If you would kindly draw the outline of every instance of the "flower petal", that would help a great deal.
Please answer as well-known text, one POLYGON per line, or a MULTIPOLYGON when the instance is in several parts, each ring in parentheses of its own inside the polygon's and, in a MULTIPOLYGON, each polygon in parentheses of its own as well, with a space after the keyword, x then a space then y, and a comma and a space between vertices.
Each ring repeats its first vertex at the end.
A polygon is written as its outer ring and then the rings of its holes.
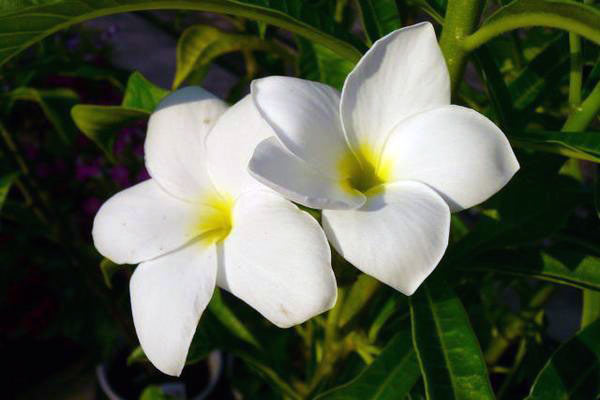
POLYGON ((365 201, 364 195, 357 191, 350 193, 343 190, 339 182, 323 175, 318 171, 312 168, 305 162, 293 155, 282 146, 276 137, 271 137, 258 144, 248 166, 250 173, 259 181, 280 193, 288 199, 310 208, 323 209, 351 209, 360 207, 365 201))
POLYGON ((206 136, 218 118, 227 108, 226 104, 210 93, 198 87, 186 87, 171 94, 161 101, 156 110, 150 117, 145 145, 145 156, 146 166, 151 177, 155 179, 162 187, 173 195, 183 199, 195 201, 212 188, 205 162, 205 148, 204 141, 206 136))
POLYGON ((248 163, 257 144, 267 138, 275 135, 273 131, 256 109, 250 95, 247 96, 231 107, 220 117, 214 127, 208 135, 206 141, 208 168, 210 175, 218 190, 225 191, 234 198, 248 190, 266 188, 262 184, 256 181, 248 172, 248 163))
POLYGON ((144 353, 156 368, 169 375, 179 376, 185 364, 187 353, 201 315, 212 297, 215 285, 217 271, 216 250, 214 246, 204 247, 195 242, 183 248, 153 260, 142 263, 136 269, 130 281, 130 289, 132 312, 137 335, 144 353))
POLYGON ((403 181, 385 185, 383 193, 368 198, 367 203, 359 210, 324 210, 322 216, 323 227, 330 242, 343 257, 357 268, 407 295, 411 295, 434 269, 444 253, 448 243, 450 220, 450 213, 447 205, 441 197, 425 185, 417 182, 403 181))
POLYGON ((339 93, 334 89, 321 83, 295 78, 275 76, 256 80, 252 83, 251 88, 253 99, 260 113, 273 129, 283 145, 291 152, 329 177, 335 178, 339 177, 338 164, 340 158, 349 151, 344 136, 339 115, 339 93))
POLYGON ((234 225, 232 231, 222 244, 222 256, 219 260, 218 285, 227 290, 247 303, 276 325, 283 328, 298 324, 331 308, 335 302, 337 293, 336 281, 331 266, 331 254, 327 241, 317 221, 288 201, 271 192, 253 191, 242 195, 236 203, 234 210, 234 225))
POLYGON ((385 146, 382 160, 393 160, 394 170, 392 174, 394 179, 420 181, 435 189, 448 203, 452 211, 456 211, 471 207, 482 202, 502 188, 519 169, 519 165, 507 139, 499 128, 487 118, 473 110, 455 105, 448 105, 416 115, 399 124, 394 130, 385 146))
POLYGON ((199 206, 178 199, 163 190, 154 180, 150 179, 117 193, 104 203, 95 217, 92 232, 95 247, 104 256, 119 264, 135 264, 159 256, 185 244, 197 234, 192 228, 191 223, 200 210, 199 206))
POLYGON ((367 145, 378 154, 392 128, 399 122, 410 115, 450 103, 450 84, 448 71, 442 54, 437 42, 434 30, 430 23, 425 22, 397 30, 380 39, 370 48, 347 78, 342 91, 341 114, 346 135, 351 146, 355 149, 367 145))

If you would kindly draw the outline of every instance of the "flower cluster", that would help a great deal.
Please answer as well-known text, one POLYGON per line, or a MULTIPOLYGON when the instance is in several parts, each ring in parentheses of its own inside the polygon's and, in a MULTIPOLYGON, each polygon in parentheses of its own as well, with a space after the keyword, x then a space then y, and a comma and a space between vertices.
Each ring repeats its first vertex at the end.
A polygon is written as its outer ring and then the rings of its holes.
POLYGON ((94 221, 93 236, 97 251, 117 263, 138 264, 130 283, 133 318, 141 346, 154 365, 166 374, 180 374, 197 324, 217 285, 235 295, 280 327, 291 327, 331 308, 335 304, 337 291, 328 242, 353 266, 407 295, 411 295, 438 264, 447 247, 451 213, 481 203, 505 185, 520 167, 504 134, 484 116, 472 110, 450 104, 450 86, 448 72, 431 24, 423 23, 395 31, 376 42, 347 77, 341 94, 325 84, 287 77, 269 77, 252 82, 250 94, 231 107, 197 86, 179 90, 164 99, 150 118, 145 146, 145 160, 150 179, 116 194, 101 207, 94 221), (291 202, 322 210, 322 229, 315 219, 291 202))

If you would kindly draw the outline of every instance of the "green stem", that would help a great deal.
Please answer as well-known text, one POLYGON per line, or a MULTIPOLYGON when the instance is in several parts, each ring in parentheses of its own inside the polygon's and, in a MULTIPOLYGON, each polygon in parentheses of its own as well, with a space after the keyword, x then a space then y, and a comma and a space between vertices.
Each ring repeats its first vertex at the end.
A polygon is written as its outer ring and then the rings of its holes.
POLYGON ((570 32, 569 36, 570 60, 569 90, 569 102, 572 108, 576 109, 581 102, 582 74, 582 66, 583 66, 581 50, 582 50, 580 37, 576 34, 570 32))
POLYGON ((444 26, 440 40, 440 46, 445 57, 450 76, 452 93, 456 94, 463 74, 469 52, 464 45, 464 41, 474 30, 479 20, 481 14, 483 2, 480 0, 449 0, 444 21, 444 26))
POLYGON ((565 132, 576 132, 585 130, 587 127, 594 119, 600 110, 600 82, 598 82, 590 94, 574 111, 568 118, 562 129, 565 132))

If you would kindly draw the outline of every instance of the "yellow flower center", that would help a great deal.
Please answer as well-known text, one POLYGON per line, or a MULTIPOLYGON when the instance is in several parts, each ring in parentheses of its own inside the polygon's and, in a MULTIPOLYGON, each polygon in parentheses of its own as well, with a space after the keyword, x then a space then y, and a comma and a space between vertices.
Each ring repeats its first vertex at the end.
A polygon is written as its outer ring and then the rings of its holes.
POLYGON ((391 160, 382 160, 379 155, 375 152, 371 146, 364 144, 357 149, 356 154, 350 151, 343 155, 338 163, 338 173, 344 178, 340 183, 343 189, 348 192, 358 191, 368 196, 379 194, 382 189, 381 185, 391 180, 392 170, 392 165, 391 160))
POLYGON ((223 241, 228 235, 232 229, 233 221, 232 213, 234 202, 230 196, 224 196, 215 194, 211 194, 204 199, 198 212, 198 216, 192 227, 193 231, 200 239, 200 243, 204 245, 211 245, 223 241))

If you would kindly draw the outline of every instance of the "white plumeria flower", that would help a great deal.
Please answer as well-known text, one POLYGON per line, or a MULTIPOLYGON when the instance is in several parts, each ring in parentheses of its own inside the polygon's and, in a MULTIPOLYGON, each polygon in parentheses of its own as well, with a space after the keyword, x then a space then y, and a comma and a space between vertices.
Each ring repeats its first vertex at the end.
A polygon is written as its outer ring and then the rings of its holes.
POLYGON ((296 202, 312 208, 323 209, 322 218, 323 227, 330 242, 343 257, 359 269, 407 295, 411 295, 438 264, 448 244, 451 212, 471 207, 487 199, 505 185, 518 169, 519 165, 505 136, 490 120, 475 111, 450 104, 450 84, 448 71, 431 24, 422 23, 395 31, 377 41, 347 77, 341 95, 330 86, 295 78, 271 77, 253 81, 252 96, 261 114, 275 131, 277 137, 266 139, 258 145, 249 165, 250 172, 259 180, 296 202))
POLYGON ((145 145, 146 166, 152 178, 116 194, 102 206, 94 220, 93 233, 94 244, 101 254, 119 264, 139 264, 131 278, 130 289, 133 318, 141 346, 151 362, 166 374, 179 375, 184 365, 189 347, 201 314, 209 302, 216 285, 237 296, 279 327, 291 327, 331 308, 336 300, 337 288, 331 265, 330 249, 325 236, 316 220, 277 193, 254 180, 247 172, 247 164, 257 143, 274 134, 257 112, 249 96, 228 109, 225 103, 200 88, 189 87, 168 95, 150 117, 145 145))

